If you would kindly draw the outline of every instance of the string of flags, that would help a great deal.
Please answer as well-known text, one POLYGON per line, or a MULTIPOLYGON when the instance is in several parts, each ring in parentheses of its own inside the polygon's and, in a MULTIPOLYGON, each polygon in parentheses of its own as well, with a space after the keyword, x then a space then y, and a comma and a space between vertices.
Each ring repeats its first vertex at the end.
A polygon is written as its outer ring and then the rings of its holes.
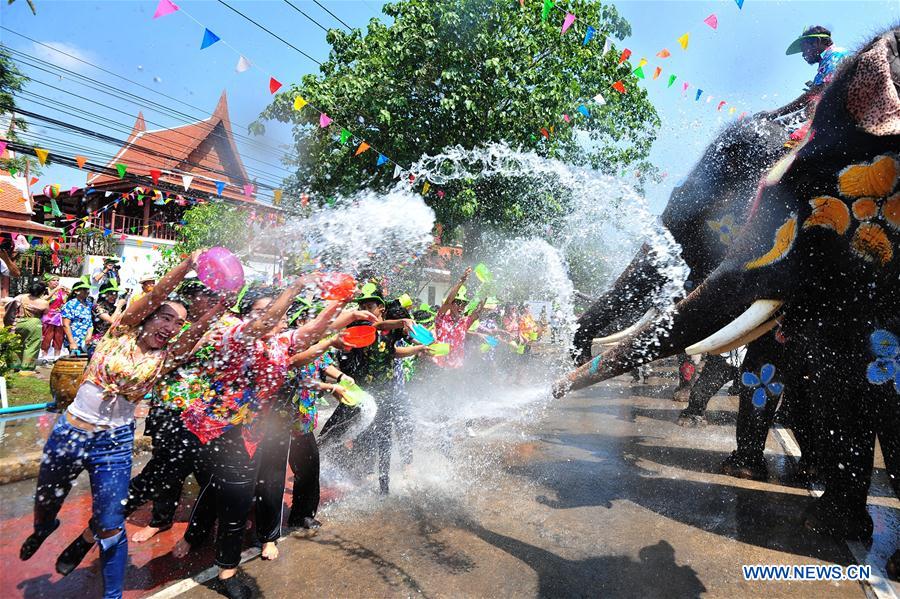
MULTIPOLYGON (((353 144, 357 147, 353 155, 357 158, 371 149, 371 155, 375 157, 375 166, 380 167, 389 163, 394 165, 393 178, 399 178, 402 173, 408 169, 363 138, 348 127, 335 123, 334 119, 322 108, 316 107, 300 94, 294 96, 292 106, 293 110, 299 112, 305 109, 310 109, 318 113, 318 121, 320 129, 328 129, 334 131, 341 145, 353 144)), ((235 69, 238 73, 242 73, 252 68, 256 68, 267 76, 269 93, 274 95, 283 87, 283 83, 274 76, 259 68, 240 51, 222 39, 209 28, 171 0, 160 0, 152 19, 157 19, 180 11, 203 28, 203 35, 200 45, 201 50, 205 49, 220 41, 238 54, 238 61, 235 69)), ((409 180, 412 183, 414 177, 409 180)))
MULTIPOLYGON (((542 0, 541 20, 547 22, 553 10, 560 11, 564 15, 560 33, 561 37, 572 29, 578 18, 575 14, 556 6, 555 0, 542 0)), ((591 25, 586 25, 581 45, 586 46, 599 34, 605 36, 603 55, 612 48, 608 37, 591 25)), ((646 80, 647 75, 643 69, 649 65, 648 58, 641 58, 631 72, 637 79, 646 80)), ((717 30, 719 23, 718 17, 714 12, 701 21, 707 29, 717 30)), ((687 51, 693 31, 689 31, 675 39, 682 51, 687 51)), ((620 94, 627 94, 628 90, 623 79, 618 79, 610 84, 611 88, 620 94)), ((624 48, 620 53, 617 64, 625 64, 632 56, 632 49, 624 48)), ((586 118, 590 118, 591 112, 586 103, 580 103, 575 110, 586 118)), ((660 60, 664 60, 672 56, 672 52, 667 48, 663 48, 654 55, 660 60)), ((664 71, 662 65, 655 65, 652 72, 652 80, 658 80, 664 71)), ((593 96, 592 101, 600 107, 607 104, 602 92, 593 96)), ((548 140, 554 131, 554 126, 541 128, 541 135, 548 140)), ((675 73, 668 75, 666 87, 671 88, 679 77, 675 73)), ((570 125, 573 121, 570 114, 564 113, 560 116, 564 122, 570 125)), ((716 105, 716 110, 720 111, 728 105, 727 100, 720 100, 716 105)), ((683 97, 691 85, 688 81, 684 81, 681 87, 683 97)), ((699 102, 704 92, 698 87, 695 94, 695 101, 699 102)), ((726 110, 731 116, 736 113, 738 107, 731 106, 726 110)), ((742 9, 744 0, 735 0, 738 9, 742 9)), ((518 0, 520 7, 524 9, 526 0, 518 0)), ((707 103, 711 103, 714 97, 707 94, 707 103)), ((738 118, 743 118, 746 113, 742 112, 738 118)))

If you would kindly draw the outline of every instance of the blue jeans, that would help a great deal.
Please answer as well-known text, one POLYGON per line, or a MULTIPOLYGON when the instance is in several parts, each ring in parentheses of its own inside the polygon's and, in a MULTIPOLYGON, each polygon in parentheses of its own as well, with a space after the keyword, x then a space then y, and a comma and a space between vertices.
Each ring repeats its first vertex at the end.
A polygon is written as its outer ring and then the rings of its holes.
POLYGON ((92 433, 73 427, 66 419, 66 415, 61 413, 44 447, 35 496, 34 524, 36 532, 53 528, 59 511, 75 480, 83 469, 87 469, 90 479, 92 498, 92 516, 90 525, 100 546, 104 583, 104 598, 117 598, 122 596, 127 558, 127 537, 125 533, 125 506, 131 474, 134 424, 92 433), (100 533, 110 531, 119 531, 112 536, 101 538, 100 533))

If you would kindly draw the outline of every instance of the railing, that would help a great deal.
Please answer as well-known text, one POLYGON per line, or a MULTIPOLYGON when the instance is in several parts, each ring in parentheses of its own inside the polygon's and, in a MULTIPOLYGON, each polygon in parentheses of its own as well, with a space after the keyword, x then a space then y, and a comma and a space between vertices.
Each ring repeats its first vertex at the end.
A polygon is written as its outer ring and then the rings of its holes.
POLYGON ((180 237, 178 231, 168 223, 158 221, 151 218, 145 227, 143 218, 118 214, 102 214, 91 217, 90 225, 102 230, 109 228, 113 234, 120 234, 138 235, 163 240, 177 241, 180 237))

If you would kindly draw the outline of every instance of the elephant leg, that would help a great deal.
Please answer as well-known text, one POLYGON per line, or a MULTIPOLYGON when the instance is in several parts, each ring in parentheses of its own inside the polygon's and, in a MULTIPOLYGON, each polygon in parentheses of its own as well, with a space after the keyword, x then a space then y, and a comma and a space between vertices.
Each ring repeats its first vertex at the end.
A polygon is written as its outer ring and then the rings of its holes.
MULTIPOLYGON (((755 405, 753 399, 757 388, 750 386, 742 385, 740 389, 736 433, 737 449, 723 462, 722 473, 732 476, 757 480, 766 480, 768 475, 764 457, 765 444, 781 396, 766 394, 764 405, 755 405)), ((784 347, 777 342, 772 334, 768 334, 748 346, 747 353, 741 366, 741 371, 755 373, 758 377, 764 364, 772 364, 776 368, 775 380, 780 381, 782 376, 784 347)))
POLYGON ((872 520, 866 509, 866 504, 873 466, 876 423, 879 412, 873 408, 873 396, 879 393, 866 383, 863 373, 865 368, 864 360, 844 354, 842 364, 822 364, 814 385, 809 388, 810 404, 816 406, 816 430, 820 441, 822 476, 826 491, 807 511, 805 524, 808 529, 838 538, 852 540, 865 540, 871 537, 873 528, 872 520))

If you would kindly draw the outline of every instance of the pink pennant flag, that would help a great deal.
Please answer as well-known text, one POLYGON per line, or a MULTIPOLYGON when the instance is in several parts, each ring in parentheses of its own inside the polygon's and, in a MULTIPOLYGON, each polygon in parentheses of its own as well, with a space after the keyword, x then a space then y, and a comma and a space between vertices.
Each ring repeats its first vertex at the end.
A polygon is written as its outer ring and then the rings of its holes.
POLYGON ((716 14, 710 14, 703 22, 716 31, 718 23, 716 14))
POLYGON ((1 155, 6 152, 7 142, 5 141, 0 141, 0 155, 1 155))
POLYGON ((561 34, 565 34, 568 29, 569 29, 576 19, 576 15, 572 13, 566 13, 562 27, 561 34))
POLYGON ((319 124, 321 128, 326 128, 334 121, 324 112, 320 114, 319 124))
POLYGON ((688 82, 684 82, 682 86, 683 92, 684 93, 688 89, 689 85, 689 83, 688 82))
POLYGON ((74 186, 70 188, 69 193, 70 196, 75 194, 79 189, 79 187, 75 186, 74 186))
POLYGON ((721 110, 722 108, 726 103, 726 101, 720 101, 717 107, 717 110, 721 110))
POLYGON ((160 0, 152 19, 156 19, 173 13, 179 10, 179 7, 170 0, 160 0))
POLYGON ((243 187, 243 192, 246 197, 250 198, 252 195, 254 190, 254 186, 251 184, 244 184, 243 187))
POLYGON ((568 123, 570 122, 570 118, 568 114, 563 114, 563 118, 566 123, 568 123))

